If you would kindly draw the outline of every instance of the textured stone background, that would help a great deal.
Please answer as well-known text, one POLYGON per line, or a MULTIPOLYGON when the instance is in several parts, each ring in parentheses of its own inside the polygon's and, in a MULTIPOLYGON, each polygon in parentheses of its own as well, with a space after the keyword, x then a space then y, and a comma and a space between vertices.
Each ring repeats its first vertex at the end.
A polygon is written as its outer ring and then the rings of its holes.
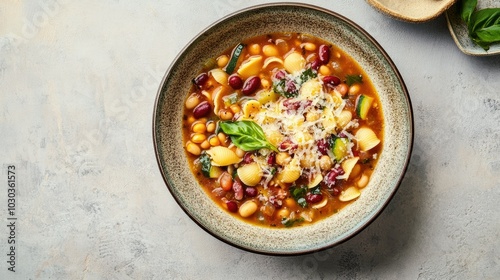
POLYGON ((396 196, 379 218, 363 232, 342 245, 320 253, 294 257, 276 257, 257 255, 236 249, 208 235, 184 214, 167 191, 156 164, 151 137, 152 112, 156 90, 165 71, 176 55, 192 37, 220 17, 244 7, 265 2, 248 0, 180 1, 141 1, 5 0, 0 3, 0 166, 2 170, 0 184, 0 239, 0 279, 377 279, 498 279, 500 272, 500 140, 500 57, 469 57, 459 51, 448 32, 444 16, 425 24, 409 24, 392 19, 376 11, 363 1, 310 1, 348 17, 372 34, 394 60, 407 84, 413 102, 415 123, 415 140, 414 151, 407 174, 396 196), (16 165, 17 184, 16 273, 7 272, 7 165, 16 165))

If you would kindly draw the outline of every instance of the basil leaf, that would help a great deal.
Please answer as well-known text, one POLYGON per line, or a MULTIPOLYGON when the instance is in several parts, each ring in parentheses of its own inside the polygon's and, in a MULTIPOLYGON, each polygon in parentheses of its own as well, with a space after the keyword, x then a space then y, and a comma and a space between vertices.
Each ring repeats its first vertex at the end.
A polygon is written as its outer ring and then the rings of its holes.
POLYGON ((201 169, 202 173, 205 177, 210 177, 211 161, 210 156, 205 152, 203 152, 199 158, 199 161, 201 165, 201 169))
POLYGON ((362 75, 346 75, 346 83, 349 87, 350 86, 356 83, 362 83, 362 75))
POLYGON ((475 37, 482 42, 487 43, 493 43, 500 42, 500 24, 480 29, 475 32, 475 37))
POLYGON ((478 10, 476 10, 477 0, 461 0, 460 5, 460 15, 467 25, 469 36, 472 41, 487 51, 492 43, 500 43, 500 8, 489 8, 478 10))
POLYGON ((230 136, 232 142, 239 148, 245 151, 252 151, 264 148, 270 149, 274 151, 278 152, 277 148, 267 141, 266 137, 263 130, 259 125, 252 121, 243 120, 245 121, 220 121, 220 127, 224 133, 230 136))
POLYGON ((470 18, 475 9, 477 5, 477 0, 462 0, 460 4, 461 4, 460 15, 463 20, 467 23, 469 23, 470 18))
POLYGON ((500 8, 486 8, 488 9, 484 9, 477 11, 473 12, 470 18, 469 25, 469 33, 473 33, 477 30, 498 24, 500 19, 500 8))
POLYGON ((305 196, 307 192, 307 188, 306 186, 302 186, 300 187, 292 187, 289 189, 290 193, 296 202, 302 207, 307 207, 307 202, 305 198, 305 196))

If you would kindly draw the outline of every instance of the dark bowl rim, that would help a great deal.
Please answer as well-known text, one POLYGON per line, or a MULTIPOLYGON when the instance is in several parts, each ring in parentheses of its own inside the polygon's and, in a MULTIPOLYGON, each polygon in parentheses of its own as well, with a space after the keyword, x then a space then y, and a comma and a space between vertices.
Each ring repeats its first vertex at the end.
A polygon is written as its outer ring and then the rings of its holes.
POLYGON ((171 195, 187 216, 201 228, 208 233, 217 239, 229 245, 242 250, 263 255, 274 256, 298 256, 323 251, 339 245, 354 237, 370 225, 384 210, 393 198, 400 186, 408 168, 413 149, 414 137, 414 120, 412 104, 408 90, 400 73, 393 61, 379 43, 366 31, 355 22, 340 14, 326 8, 310 4, 290 2, 276 2, 250 6, 231 13, 214 22, 206 27, 195 36, 183 47, 172 61, 165 73, 158 88, 153 110, 152 126, 153 142, 156 160, 163 179, 171 195), (189 47, 194 42, 202 36, 206 32, 227 20, 239 15, 252 11, 270 7, 297 7, 312 10, 330 15, 343 21, 357 30, 371 42, 378 50, 391 67, 395 74, 399 83, 402 88, 408 108, 409 128, 409 136, 408 151, 402 171, 392 191, 378 210, 361 225, 344 237, 330 244, 313 249, 301 250, 291 252, 287 251, 285 252, 260 250, 239 245, 221 237, 210 230, 194 217, 189 212, 183 204, 179 201, 167 179, 161 160, 158 148, 156 124, 157 124, 157 111, 162 93, 162 89, 172 70, 182 55, 189 47))

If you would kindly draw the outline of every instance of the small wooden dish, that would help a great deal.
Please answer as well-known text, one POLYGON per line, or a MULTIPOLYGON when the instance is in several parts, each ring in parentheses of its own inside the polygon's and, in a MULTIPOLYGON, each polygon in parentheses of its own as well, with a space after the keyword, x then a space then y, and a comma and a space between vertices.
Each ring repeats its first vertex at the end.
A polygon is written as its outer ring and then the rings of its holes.
POLYGON ((439 16, 454 4, 458 0, 367 0, 368 3, 383 12, 397 19, 410 22, 425 22, 433 19, 439 16))

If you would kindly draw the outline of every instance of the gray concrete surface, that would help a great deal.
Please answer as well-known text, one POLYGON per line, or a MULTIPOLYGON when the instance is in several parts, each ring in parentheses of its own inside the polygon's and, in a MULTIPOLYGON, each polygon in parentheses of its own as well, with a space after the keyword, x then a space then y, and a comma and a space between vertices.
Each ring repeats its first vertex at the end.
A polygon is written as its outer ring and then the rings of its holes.
POLYGON ((342 245, 319 253, 293 257, 272 257, 245 252, 225 244, 206 233, 186 216, 167 191, 156 164, 151 133, 152 112, 156 90, 165 71, 176 55, 189 40, 212 22, 229 13, 264 1, 217 0, 211 1, 89 1, 55 0, 19 1, 7 0, 0 3, 0 163, 2 177, 0 183, 0 279, 498 279, 500 275, 500 92, 500 57, 472 57, 461 54, 449 34, 444 16, 422 25, 400 22, 378 12, 363 1, 309 1, 347 16, 368 31, 391 56, 406 82, 413 102, 415 123, 415 146, 408 171, 396 196, 377 220, 361 233, 342 245), (14 216, 8 213, 8 166, 15 166, 16 201, 14 216), (15 272, 8 271, 9 265, 12 244, 15 248, 15 272), (13 239, 9 226, 13 221, 15 226, 13 239))

